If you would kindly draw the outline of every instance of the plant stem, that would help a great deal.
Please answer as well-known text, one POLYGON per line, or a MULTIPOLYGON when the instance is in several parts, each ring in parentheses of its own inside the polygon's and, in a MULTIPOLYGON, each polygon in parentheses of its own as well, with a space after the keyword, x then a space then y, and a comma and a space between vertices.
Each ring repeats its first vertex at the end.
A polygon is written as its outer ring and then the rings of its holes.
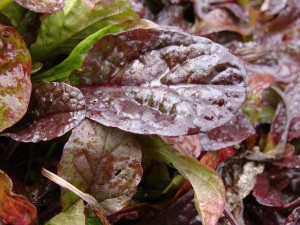
POLYGON ((231 225, 239 225, 237 221, 233 215, 227 207, 225 207, 224 212, 225 217, 227 218, 231 225))
POLYGON ((286 209, 292 207, 296 207, 300 205, 300 197, 291 202, 287 203, 282 206, 282 209, 286 209))

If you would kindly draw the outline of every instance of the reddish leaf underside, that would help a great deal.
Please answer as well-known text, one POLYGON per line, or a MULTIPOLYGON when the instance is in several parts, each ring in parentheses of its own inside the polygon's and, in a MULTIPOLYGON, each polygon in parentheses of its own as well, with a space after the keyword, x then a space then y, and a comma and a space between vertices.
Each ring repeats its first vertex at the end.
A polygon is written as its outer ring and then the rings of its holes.
POLYGON ((224 125, 220 127, 215 128, 210 131, 206 133, 199 133, 199 137, 202 148, 207 151, 212 150, 217 150, 238 144, 244 140, 251 135, 255 134, 255 130, 246 116, 242 112, 238 112, 231 121, 224 125))
POLYGON ((2 171, 0 169, 0 221, 5 224, 20 225, 30 225, 37 216, 37 211, 35 207, 28 199, 23 196, 12 193, 12 187, 13 187, 11 179, 2 171))
POLYGON ((41 13, 52 13, 58 11, 62 9, 64 5, 64 0, 15 0, 16 2, 25 8, 26 8, 33 11, 41 13))
MULTIPOLYGON (((81 190, 94 196, 102 206, 106 214, 108 215, 118 211, 126 205, 136 191, 136 187, 140 181, 142 175, 141 158, 141 152, 139 144, 134 135, 127 133, 115 128, 106 127, 96 122, 86 119, 73 130, 69 140, 65 146, 61 160, 58 169, 58 175, 72 184, 81 190)), ((62 193, 62 200, 65 207, 69 206, 74 200, 74 195, 67 191, 62 193)))
POLYGON ((231 119, 245 99, 246 83, 246 73, 241 61, 225 48, 205 38, 193 36, 181 32, 156 29, 136 29, 114 35, 108 35, 104 37, 88 52, 83 65, 82 72, 74 73, 71 79, 80 89, 84 95, 88 104, 87 117, 107 126, 113 126, 130 132, 146 134, 157 134, 167 136, 176 136, 208 131, 227 122, 231 119))
POLYGON ((257 176, 257 181, 252 193, 253 193, 253 195, 260 204, 268 206, 276 207, 280 207, 284 204, 283 201, 283 197, 279 191, 271 186, 269 179, 269 174, 266 172, 263 173, 257 176))
POLYGON ((24 41, 14 28, 0 25, 0 132, 6 128, 11 126, 21 119, 26 112, 29 102, 31 90, 31 83, 30 79, 31 67, 31 57, 24 41))
POLYGON ((86 106, 84 98, 80 91, 76 88, 64 83, 52 82, 54 83, 35 83, 33 86, 33 90, 28 111, 22 120, 14 126, 6 130, 3 136, 8 136, 18 141, 27 142, 34 142, 50 140, 56 137, 61 136, 76 126, 85 118, 86 112, 86 106))

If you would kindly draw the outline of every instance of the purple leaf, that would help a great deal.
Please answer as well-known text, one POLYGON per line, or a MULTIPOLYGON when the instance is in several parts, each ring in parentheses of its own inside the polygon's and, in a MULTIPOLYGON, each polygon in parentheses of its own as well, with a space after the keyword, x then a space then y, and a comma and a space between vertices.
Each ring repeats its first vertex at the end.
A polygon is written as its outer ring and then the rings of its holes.
POLYGON ((28 111, 23 119, 13 127, 6 130, 3 136, 8 136, 18 141, 27 142, 34 142, 50 140, 56 137, 61 136, 76 126, 85 118, 86 112, 85 108, 86 108, 84 97, 78 89, 65 83, 60 83, 54 82, 52 83, 35 83, 33 86, 33 91, 28 111))
POLYGON ((15 0, 16 2, 25 8, 26 8, 33 11, 41 13, 50 13, 55 12, 61 10, 64 6, 64 0, 15 0))
MULTIPOLYGON (((284 92, 286 100, 288 103, 288 109, 290 116, 291 120, 289 128, 288 139, 289 140, 300 137, 300 113, 299 109, 300 95, 300 79, 298 78, 292 83, 287 86, 284 92)), ((275 143, 278 143, 284 131, 286 124, 287 117, 286 114, 286 110, 283 103, 280 103, 277 108, 276 114, 271 127, 270 134, 273 139, 275 143)))
POLYGON ((256 184, 253 190, 253 195, 259 203, 263 205, 275 207, 279 207, 283 206, 283 197, 279 191, 271 186, 269 179, 269 172, 265 172, 259 175, 258 175, 256 184))
POLYGON ((272 20, 264 25, 263 29, 268 31, 270 33, 276 33, 285 32, 292 28, 295 24, 299 23, 299 13, 300 5, 298 0, 289 0, 284 9, 279 11, 278 15, 272 20))
POLYGON ((104 37, 88 52, 84 62, 82 72, 77 71, 71 79, 80 89, 84 95, 88 104, 87 117, 107 126, 113 126, 131 132, 143 134, 157 134, 165 136, 176 136, 204 132, 224 124, 230 120, 239 108, 245 98, 246 80, 246 73, 241 61, 225 48, 205 38, 193 36, 176 31, 168 31, 157 29, 136 29, 114 35, 108 35, 104 37))
POLYGON ((255 134, 255 130, 246 116, 242 112, 238 112, 231 121, 221 127, 215 128, 210 131, 206 133, 200 133, 199 136, 201 145, 203 149, 207 151, 212 150, 218 150, 230 146, 238 144, 247 138, 251 135, 255 134))
POLYGON ((273 165, 281 168, 300 168, 300 155, 290 155, 292 156, 285 157, 272 163, 273 165))
POLYGON ((31 83, 30 79, 31 67, 31 57, 24 41, 15 29, 11 27, 4 26, 0 24, 0 132, 14 124, 22 118, 26 112, 29 103, 31 91, 31 83))
POLYGON ((226 9, 216 8, 205 15, 202 20, 199 20, 195 22, 194 29, 196 34, 205 35, 217 32, 226 31, 234 32, 237 33, 241 34, 242 36, 246 36, 250 34, 251 33, 251 29, 249 28, 245 28, 239 25, 226 9))
POLYGON ((297 207, 297 208, 293 210, 293 211, 288 217, 284 224, 285 225, 296 225, 300 224, 300 207, 297 207))
POLYGON ((249 75, 254 74, 267 74, 275 76, 276 81, 284 84, 288 84, 293 81, 297 78, 297 74, 300 70, 300 64, 298 63, 300 59, 300 43, 299 38, 295 38, 285 41, 278 38, 280 41, 267 38, 266 39, 260 42, 262 43, 249 42, 242 45, 244 46, 240 46, 233 52, 237 55, 241 57, 246 64, 247 71, 249 75))
MULTIPOLYGON (((69 140, 65 145, 61 161, 58 167, 58 175, 81 190, 94 196, 102 206, 106 214, 108 215, 120 210, 126 205, 136 191, 136 188, 141 179, 142 174, 141 159, 142 156, 139 144, 134 135, 127 133, 115 128, 106 127, 91 120, 86 119, 73 130, 69 140)), ((68 207, 77 197, 69 192, 63 192, 62 199, 64 207, 68 207)))
MULTIPOLYGON (((177 27, 184 31, 188 33, 192 33, 192 24, 185 20, 184 15, 184 11, 185 7, 182 5, 168 5, 170 6, 165 6, 157 15, 153 16, 153 18, 150 17, 149 19, 154 22, 162 26, 170 26, 177 27)), ((151 17, 151 15, 149 12, 148 15, 149 13, 151 17)))

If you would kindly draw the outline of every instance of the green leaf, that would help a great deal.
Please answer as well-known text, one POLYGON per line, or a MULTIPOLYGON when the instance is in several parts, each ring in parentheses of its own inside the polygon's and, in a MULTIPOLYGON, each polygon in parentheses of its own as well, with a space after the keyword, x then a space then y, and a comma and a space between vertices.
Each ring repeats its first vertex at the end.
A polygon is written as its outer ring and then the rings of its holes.
POLYGON ((155 136, 140 136, 141 144, 144 151, 152 157, 156 159, 164 162, 170 165, 175 167, 185 178, 189 180, 192 185, 194 189, 195 195, 195 204, 203 225, 215 225, 222 214, 225 206, 225 190, 224 185, 220 177, 215 171, 208 167, 202 164, 195 159, 182 154, 171 147, 164 142, 159 138, 155 136))
MULTIPOLYGON (((60 163, 58 167, 58 175, 82 191, 92 195, 100 204, 103 208, 104 212, 108 215, 120 210, 127 205, 132 196, 135 194, 137 185, 140 181, 142 175, 141 158, 142 156, 139 144, 134 135, 120 130, 116 128, 106 127, 93 121, 86 119, 73 130, 68 142, 66 143, 60 163)), ((69 191, 63 191, 62 198, 63 207, 67 207, 79 198, 69 191)))
POLYGON ((13 1, 14 0, 1 0, 0 5, 0 11, 3 9, 13 1))
POLYGON ((95 217, 91 218, 87 218, 86 225, 103 225, 99 219, 95 217))
POLYGON ((63 62, 56 66, 42 73, 32 77, 32 81, 36 82, 41 81, 50 81, 66 79, 70 75, 73 70, 81 68, 83 62, 87 51, 92 48, 94 44, 106 34, 116 33, 127 30, 137 28, 145 27, 154 26, 154 23, 146 20, 138 20, 134 21, 127 21, 123 23, 118 24, 114 24, 106 27, 89 36, 82 41, 75 47, 67 58, 63 62))
POLYGON ((44 15, 42 18, 39 34, 36 42, 31 46, 30 51, 34 60, 39 61, 52 55, 56 55, 62 53, 67 53, 83 39, 93 33, 109 25, 126 21, 132 19, 137 19, 138 15, 133 11, 130 2, 126 0, 105 1, 99 0, 88 1, 84 0, 65 0, 65 5, 63 10, 48 15, 44 15))
POLYGON ((84 225, 85 223, 84 205, 83 200, 78 200, 75 204, 71 206, 66 210, 60 213, 51 219, 49 220, 51 221, 46 222, 45 225, 84 225))

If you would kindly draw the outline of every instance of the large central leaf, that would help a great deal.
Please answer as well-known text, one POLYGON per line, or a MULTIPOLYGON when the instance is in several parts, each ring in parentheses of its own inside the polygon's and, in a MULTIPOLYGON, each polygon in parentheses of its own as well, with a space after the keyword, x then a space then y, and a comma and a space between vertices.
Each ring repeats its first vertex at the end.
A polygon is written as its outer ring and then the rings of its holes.
POLYGON ((245 98, 246 84, 246 73, 241 61, 225 48, 205 38, 193 36, 176 31, 168 31, 160 29, 145 29, 141 28, 113 35, 104 36, 88 53, 83 64, 82 72, 78 72, 72 79, 74 84, 80 88, 86 99, 88 105, 87 117, 105 125, 118 127, 124 130, 136 133, 155 134, 170 136, 174 136, 208 131, 229 121, 239 108, 245 98))

